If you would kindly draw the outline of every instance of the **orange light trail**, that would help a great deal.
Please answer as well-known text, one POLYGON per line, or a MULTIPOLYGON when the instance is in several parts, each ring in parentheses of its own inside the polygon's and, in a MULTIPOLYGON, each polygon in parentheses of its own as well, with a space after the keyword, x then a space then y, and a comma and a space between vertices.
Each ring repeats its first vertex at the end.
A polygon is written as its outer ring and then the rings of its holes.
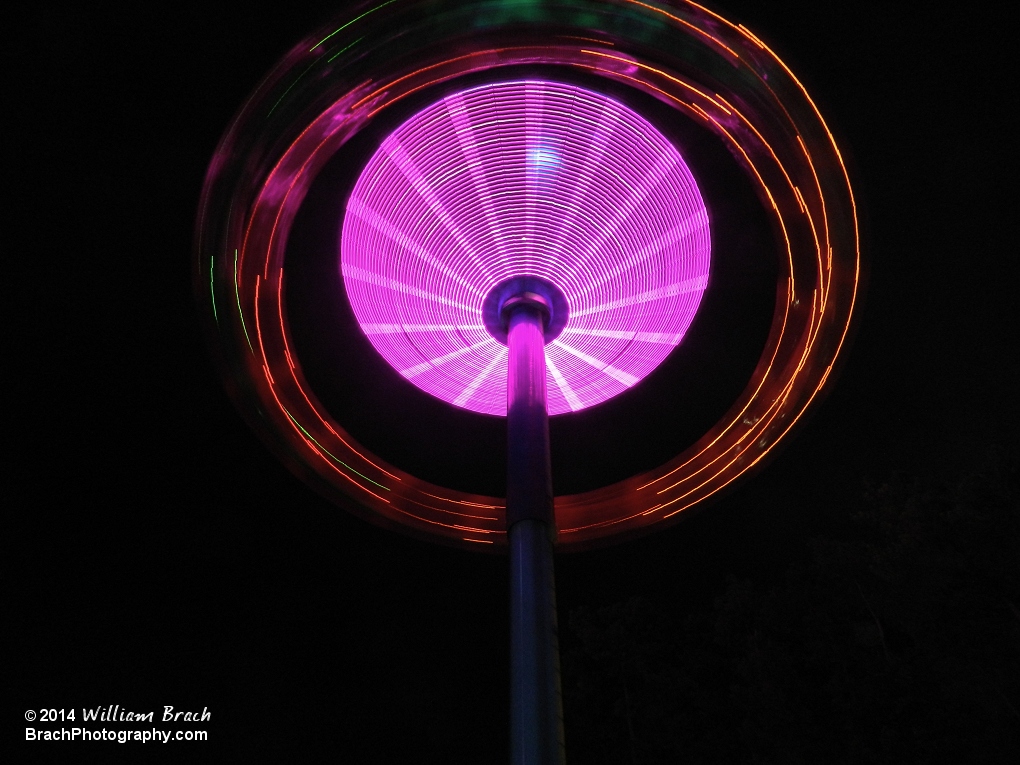
MULTIPOLYGON (((614 535, 646 529, 712 497, 757 466, 785 438, 829 382, 843 352, 857 304, 861 269, 857 207, 844 159, 816 104, 786 64, 754 33, 689 0, 676 13, 639 0, 625 2, 675 30, 678 42, 721 63, 709 87, 667 61, 688 61, 680 55, 646 60, 628 50, 627 40, 559 34, 549 43, 482 48, 450 57, 440 51, 413 70, 392 73, 358 70, 345 95, 299 130, 286 149, 265 158, 266 171, 251 197, 229 197, 228 223, 235 209, 246 211, 228 237, 200 252, 212 296, 234 282, 237 312, 232 325, 223 300, 215 323, 235 362, 251 382, 271 424, 322 480, 365 507, 365 517, 383 517, 454 544, 505 546, 504 501, 435 486, 388 465, 356 443, 324 409, 308 386, 289 336, 283 289, 284 250, 292 219, 315 172, 345 139, 383 110, 415 94, 468 73, 535 61, 558 64, 615 80, 655 96, 708 128, 732 151, 758 190, 775 227, 780 276, 772 327, 762 355, 742 395, 727 414, 694 446, 659 468, 591 493, 555 498, 561 549, 578 549, 614 535), (378 494, 361 481, 382 488, 378 494), (764 102, 768 109, 745 105, 764 102), (247 335, 253 323, 255 342, 247 335)), ((262 103, 297 98, 306 80, 283 93, 269 85, 249 98, 230 130, 241 131, 249 118, 267 119, 262 103)), ((372 11, 367 11, 314 45, 312 51, 359 19, 359 39, 371 39, 372 11)), ((198 219, 200 233, 210 226, 208 178, 198 219)), ((274 83, 285 82, 286 68, 276 68, 274 83)))

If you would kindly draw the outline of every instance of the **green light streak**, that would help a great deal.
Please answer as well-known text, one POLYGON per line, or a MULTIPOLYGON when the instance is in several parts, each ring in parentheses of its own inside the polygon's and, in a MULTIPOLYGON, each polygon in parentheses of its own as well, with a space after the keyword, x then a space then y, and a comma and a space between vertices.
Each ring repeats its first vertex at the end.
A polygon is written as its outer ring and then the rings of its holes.
POLYGON ((342 49, 335 54, 327 60, 327 64, 331 62, 337 57, 347 50, 355 45, 359 42, 364 39, 364 35, 363 37, 359 38, 342 49))
POLYGON ((305 74, 319 62, 318 58, 310 64, 287 88, 267 114, 267 117, 270 116, 277 107, 290 91, 305 74))
MULTIPOLYGON (((316 59, 290 84, 280 97, 274 104, 267 114, 268 118, 284 99, 290 91, 321 59, 316 59)), ((364 39, 364 35, 343 48, 327 60, 326 64, 331 62, 340 55, 364 39)), ((322 44, 327 38, 332 37, 332 33, 330 36, 326 38, 314 47, 322 44)), ((373 11, 369 11, 357 18, 360 18, 373 11)), ((341 27, 340 29, 336 30, 333 34, 335 34, 345 27, 341 27)), ((354 21, 344 25, 347 26, 354 21)), ((389 0, 392 2, 396 0, 389 0)))
POLYGON ((397 0, 386 0, 388 1, 367 11, 343 25, 327 36, 309 50, 309 52, 313 51, 327 40, 329 39, 347 27, 368 15, 396 1, 397 0))
POLYGON ((369 478, 333 455, 327 450, 293 417, 289 411, 284 408, 283 410, 294 424, 303 433, 324 452, 338 463, 367 481, 389 492, 389 488, 369 478))
POLYGON ((214 281, 214 258, 210 257, 210 292, 215 321, 218 326, 218 317, 215 294, 214 281))
POLYGON ((254 354, 254 349, 247 332, 243 315, 243 310, 241 306, 237 276, 237 271, 238 251, 235 247, 234 272, 235 292, 237 300, 238 309, 242 327, 252 353, 254 354))

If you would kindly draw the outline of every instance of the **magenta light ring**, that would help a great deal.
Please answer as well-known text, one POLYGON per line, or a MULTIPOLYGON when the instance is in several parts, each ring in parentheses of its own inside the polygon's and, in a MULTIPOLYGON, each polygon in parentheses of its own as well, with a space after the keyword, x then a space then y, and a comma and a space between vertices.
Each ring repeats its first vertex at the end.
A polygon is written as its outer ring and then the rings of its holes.
POLYGON ((450 404, 484 414, 507 415, 507 352, 484 324, 484 304, 492 290, 513 277, 540 277, 555 285, 565 296, 569 316, 558 337, 546 346, 548 414, 576 412, 628 390, 658 366, 683 338, 698 308, 709 278, 710 248, 708 213, 694 178, 677 149, 639 114, 609 97, 574 85, 533 79, 495 82, 457 91, 419 111, 390 134, 369 161, 350 194, 342 224, 341 271, 354 314, 374 348, 409 382, 450 404))
POLYGON ((379 113, 422 89, 466 75, 490 71, 495 82, 502 66, 531 63, 555 64, 622 83, 655 97, 712 130, 741 161, 773 221, 780 243, 777 309, 769 339, 753 376, 728 413, 692 447, 657 469, 589 493, 555 498, 560 550, 581 549, 649 531, 679 519, 681 512, 709 499, 760 464, 822 394, 845 345, 859 292, 860 256, 856 208, 847 170, 832 134, 801 84, 765 43, 746 30, 690 2, 661 7, 635 0, 546 1, 539 6, 473 1, 392 0, 377 6, 363 6, 324 34, 294 49, 252 96, 222 140, 208 171, 197 227, 196 287, 206 306, 210 332, 227 385, 242 413, 301 478, 337 503, 371 521, 440 542, 485 550, 505 547, 502 498, 476 496, 427 483, 383 462, 354 441, 320 404, 305 379, 290 342, 283 286, 286 236, 306 189, 326 160, 379 113))

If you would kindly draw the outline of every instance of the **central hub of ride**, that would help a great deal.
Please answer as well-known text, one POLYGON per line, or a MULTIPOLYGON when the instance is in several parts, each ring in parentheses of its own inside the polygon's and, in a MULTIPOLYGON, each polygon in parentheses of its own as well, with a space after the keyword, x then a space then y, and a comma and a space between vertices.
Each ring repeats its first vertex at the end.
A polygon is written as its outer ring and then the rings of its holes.
POLYGON ((503 281, 490 290, 483 303, 482 310, 483 323, 490 335, 501 343, 507 346, 510 317, 516 310, 531 310, 539 313, 542 317, 543 337, 546 344, 555 339, 566 325, 569 315, 567 300, 562 291, 551 282, 540 277, 528 276, 517 276, 503 281))

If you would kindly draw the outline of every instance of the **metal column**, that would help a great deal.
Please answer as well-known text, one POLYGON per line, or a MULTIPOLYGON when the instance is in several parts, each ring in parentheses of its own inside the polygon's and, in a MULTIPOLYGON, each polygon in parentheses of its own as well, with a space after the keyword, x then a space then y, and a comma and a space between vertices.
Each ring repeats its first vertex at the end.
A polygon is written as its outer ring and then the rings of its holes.
POLYGON ((508 458, 507 521, 510 555, 511 655, 511 765, 563 765, 564 757, 561 692, 553 560, 554 519, 549 444, 543 323, 548 315, 545 304, 525 299, 510 308, 507 344, 509 348, 508 387, 508 458))

